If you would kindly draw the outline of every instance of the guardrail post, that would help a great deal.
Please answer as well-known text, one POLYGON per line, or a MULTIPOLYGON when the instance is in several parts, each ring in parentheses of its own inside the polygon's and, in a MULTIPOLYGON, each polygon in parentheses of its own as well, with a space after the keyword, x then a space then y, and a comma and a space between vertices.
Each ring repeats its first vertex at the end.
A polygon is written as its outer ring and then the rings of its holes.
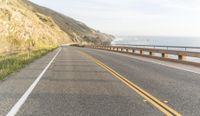
POLYGON ((186 56, 182 55, 178 55, 178 60, 186 60, 186 56))
POLYGON ((125 52, 128 52, 128 49, 125 48, 125 52))
POLYGON ((124 48, 125 52, 128 52, 128 49, 126 48, 124 48))
POLYGON ((162 58, 167 58, 168 56, 168 54, 164 53, 162 53, 162 58))
POLYGON ((140 50, 140 54, 143 54, 143 50, 140 50))
POLYGON ((132 53, 135 53, 135 51, 136 50, 132 49, 132 53))
POLYGON ((150 51, 149 54, 151 56, 153 56, 153 52, 150 51))
MULTIPOLYGON (((146 55, 146 52, 148 52, 149 56, 153 56, 152 57, 156 56, 156 54, 160 54, 162 58, 167 58, 172 59, 168 56, 171 55, 176 55, 177 57, 176 61, 177 60, 182 61, 187 61, 187 57, 191 57, 200 58, 200 54, 199 52, 185 51, 178 51, 170 50, 168 46, 168 49, 168 50, 157 49, 147 48, 140 48, 121 46, 113 46, 97 45, 85 45, 85 47, 98 49, 114 51, 117 51, 125 53, 126 52, 131 53, 135 54, 134 53, 138 54, 138 52, 142 55, 146 55)), ((195 48, 196 49, 200 49, 200 47, 198 48, 195 47, 195 48)), ((195 61, 193 62, 195 63, 197 62, 195 61)), ((179 47, 182 48, 184 47, 179 47)), ((195 49, 193 48, 190 49, 195 49)), ((192 62, 194 61, 190 61, 192 62)), ((199 63, 198 61, 197 63, 199 63)), ((189 50, 189 47, 188 48, 189 50)))

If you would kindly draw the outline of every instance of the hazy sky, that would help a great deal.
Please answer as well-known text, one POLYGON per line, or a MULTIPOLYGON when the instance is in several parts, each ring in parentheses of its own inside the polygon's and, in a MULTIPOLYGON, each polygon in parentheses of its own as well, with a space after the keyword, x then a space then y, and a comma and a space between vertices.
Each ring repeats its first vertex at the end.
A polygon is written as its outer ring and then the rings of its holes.
POLYGON ((43 6, 45 6, 69 16, 85 23, 89 26, 107 33, 118 35, 156 35, 179 36, 200 36, 200 0, 30 0, 43 6))

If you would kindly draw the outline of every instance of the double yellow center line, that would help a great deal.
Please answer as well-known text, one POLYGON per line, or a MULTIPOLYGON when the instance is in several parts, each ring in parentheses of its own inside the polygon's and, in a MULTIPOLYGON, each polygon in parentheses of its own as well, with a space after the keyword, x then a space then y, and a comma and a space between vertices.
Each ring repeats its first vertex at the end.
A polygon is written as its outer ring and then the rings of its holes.
POLYGON ((140 95, 147 100, 153 105, 165 114, 165 115, 170 116, 181 116, 181 114, 176 111, 159 100, 141 88, 132 82, 127 79, 123 76, 118 73, 114 70, 109 67, 100 61, 93 57, 88 54, 81 51, 79 51, 81 54, 87 57, 93 61, 104 69, 111 73, 112 75, 124 83, 140 95))

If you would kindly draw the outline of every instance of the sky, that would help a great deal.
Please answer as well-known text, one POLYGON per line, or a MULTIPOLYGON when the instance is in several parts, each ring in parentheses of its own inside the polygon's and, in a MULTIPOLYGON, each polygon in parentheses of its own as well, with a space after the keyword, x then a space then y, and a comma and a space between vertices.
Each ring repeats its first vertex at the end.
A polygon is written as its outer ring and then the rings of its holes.
POLYGON ((112 34, 116 35, 135 36, 175 36, 200 37, 200 0, 29 0, 43 6, 47 7, 80 21, 95 29, 99 30, 103 32, 112 34))

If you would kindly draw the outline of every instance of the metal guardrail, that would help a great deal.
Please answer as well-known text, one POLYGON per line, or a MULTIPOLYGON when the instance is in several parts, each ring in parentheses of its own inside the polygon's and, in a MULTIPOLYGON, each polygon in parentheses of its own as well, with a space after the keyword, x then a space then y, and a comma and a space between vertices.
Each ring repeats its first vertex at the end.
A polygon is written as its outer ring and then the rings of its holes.
POLYGON ((140 55, 144 56, 149 57, 166 60, 171 61, 179 62, 187 64, 191 64, 195 65, 200 66, 200 52, 188 51, 187 50, 188 49, 196 49, 200 50, 200 47, 194 47, 176 46, 165 46, 147 45, 138 45, 120 44, 114 44, 116 45, 108 46, 87 46, 85 47, 100 49, 112 51, 117 52, 119 52, 131 54, 140 55), (187 57, 190 57, 199 58, 199 62, 192 62, 187 60, 187 57), (177 59, 173 59, 169 57, 169 55, 173 55, 177 56, 177 59), (160 54, 160 57, 156 56, 155 53, 160 54), (176 50, 178 48, 185 49, 185 50, 176 50), (167 49, 160 49, 162 48, 166 47, 165 48, 167 49), (175 48, 175 50, 174 50, 171 48, 175 48))
POLYGON ((200 53, 200 47, 186 46, 169 46, 155 45, 141 45, 127 44, 113 44, 113 46, 123 46, 132 47, 136 47, 147 48, 145 47, 151 48, 155 48, 153 49, 160 48, 166 48, 167 50, 172 49, 184 49, 184 51, 186 51, 190 49, 191 50, 192 49, 199 50, 200 53))

